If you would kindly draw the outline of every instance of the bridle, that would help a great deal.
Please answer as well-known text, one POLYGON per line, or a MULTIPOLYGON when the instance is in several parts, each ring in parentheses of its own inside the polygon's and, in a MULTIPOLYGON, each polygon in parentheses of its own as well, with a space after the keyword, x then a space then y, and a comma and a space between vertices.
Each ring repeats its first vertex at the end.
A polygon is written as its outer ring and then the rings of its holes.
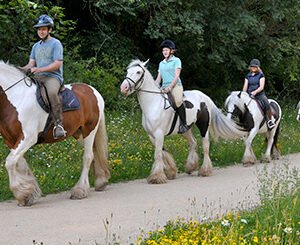
POLYGON ((129 90, 133 90, 131 89, 134 88, 137 92, 142 92, 158 94, 164 94, 164 93, 160 91, 161 92, 146 90, 140 89, 142 86, 144 81, 145 69, 139 64, 135 65, 138 66, 143 70, 143 72, 140 78, 136 81, 135 81, 129 77, 127 77, 126 75, 125 80, 129 80, 131 82, 128 82, 129 86, 129 90), (133 87, 132 87, 131 83, 135 84, 134 85, 134 87, 133 87))

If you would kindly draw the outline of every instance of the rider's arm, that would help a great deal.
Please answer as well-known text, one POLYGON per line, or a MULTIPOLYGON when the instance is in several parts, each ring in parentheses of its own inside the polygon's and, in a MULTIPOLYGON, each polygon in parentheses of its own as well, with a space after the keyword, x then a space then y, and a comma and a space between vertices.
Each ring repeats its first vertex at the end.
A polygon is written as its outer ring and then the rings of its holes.
POLYGON ((158 72, 157 78, 155 79, 155 83, 159 88, 160 86, 161 80, 162 78, 160 72, 158 72))
POLYGON ((176 68, 175 71, 175 76, 170 85, 170 89, 173 89, 176 85, 178 79, 179 79, 181 71, 181 68, 176 68))
POLYGON ((243 91, 246 92, 247 92, 248 86, 248 80, 246 77, 244 81, 243 91))
POLYGON ((34 59, 29 59, 29 60, 28 64, 20 68, 23 70, 26 71, 30 69, 36 65, 36 63, 34 59))
POLYGON ((36 67, 32 67, 31 70, 32 73, 49 72, 55 71, 59 69, 62 66, 63 62, 62 60, 57 60, 47 66, 38 68, 36 67))

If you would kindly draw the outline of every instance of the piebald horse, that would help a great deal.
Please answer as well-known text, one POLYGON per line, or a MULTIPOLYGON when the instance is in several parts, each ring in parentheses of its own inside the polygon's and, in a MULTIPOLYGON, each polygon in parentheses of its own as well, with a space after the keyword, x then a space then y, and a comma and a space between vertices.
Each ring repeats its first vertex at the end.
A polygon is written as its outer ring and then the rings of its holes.
MULTIPOLYGON (((41 191, 33 174, 24 157, 25 152, 31 147, 38 143, 54 143, 60 141, 53 138, 51 127, 45 135, 42 142, 38 142, 39 134, 43 131, 49 114, 43 110, 37 101, 36 94, 36 90, 37 86, 22 72, 13 66, 0 61, 0 131, 5 143, 9 147, 10 152, 6 159, 5 164, 9 177, 9 186, 15 197, 19 206, 28 206, 33 204, 41 195, 41 191)), ((104 112, 104 102, 102 96, 92 87, 86 84, 79 83, 65 86, 72 90, 77 97, 80 103, 80 108, 72 111, 67 111, 63 113, 63 121, 67 135, 66 137, 72 136, 82 144, 84 149, 83 158, 83 166, 80 178, 76 185, 71 189, 71 199, 81 199, 87 197, 89 189, 89 183, 88 174, 91 163, 93 162, 95 173, 95 190, 102 190, 108 182, 110 175, 107 163, 107 137, 104 112)))
MULTIPOLYGON (((173 135, 178 133, 179 124, 179 120, 174 110, 170 105, 164 93, 163 94, 146 67, 147 61, 134 60, 128 65, 126 77, 120 87, 122 94, 129 95, 136 91, 142 112, 142 122, 143 126, 155 148, 155 152, 154 161, 150 175, 147 180, 150 183, 157 184, 164 183, 169 179, 175 179, 177 171, 174 160, 171 155, 164 147, 164 137, 167 135, 173 135)), ((202 137, 203 153, 203 164, 199 170, 198 175, 207 176, 212 173, 212 163, 209 154, 209 133, 213 133, 216 137, 230 138, 238 136, 240 137, 245 134, 241 131, 235 128, 235 124, 222 113, 208 96, 197 90, 191 91, 184 91, 184 101, 186 108, 187 123, 190 128, 194 123, 198 128, 202 137)), ((188 142, 189 146, 189 152, 185 167, 185 172, 189 174, 198 168, 198 162, 197 143, 194 137, 191 128, 187 132, 182 135, 188 142)))
POLYGON ((277 102, 273 99, 269 99, 269 101, 273 116, 275 120, 275 125, 272 129, 268 129, 265 116, 263 111, 257 101, 251 96, 247 92, 237 91, 233 91, 227 98, 225 102, 225 107, 227 111, 227 116, 232 119, 240 126, 246 131, 248 132, 248 136, 244 138, 245 146, 245 151, 242 160, 245 166, 249 166, 254 164, 257 160, 252 148, 252 142, 257 134, 262 134, 266 137, 267 145, 267 149, 261 161, 270 162, 272 158, 277 160, 280 156, 280 152, 277 147, 277 143, 280 129, 280 122, 282 114, 281 108, 277 102))

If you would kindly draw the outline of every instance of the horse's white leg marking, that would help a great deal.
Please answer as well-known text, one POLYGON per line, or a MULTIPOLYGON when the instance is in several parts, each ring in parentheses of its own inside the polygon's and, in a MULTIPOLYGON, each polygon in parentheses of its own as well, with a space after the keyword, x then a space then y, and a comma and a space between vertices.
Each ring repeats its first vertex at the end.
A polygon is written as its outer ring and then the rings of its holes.
MULTIPOLYGON (((175 179, 177 174, 177 169, 175 161, 171 154, 167 150, 163 149, 162 152, 162 158, 164 166, 164 171, 166 175, 167 179, 172 180, 170 179, 175 179)), ((155 141, 154 138, 149 135, 149 137, 152 143, 155 145, 155 141)))
POLYGON ((93 130, 90 134, 90 135, 86 137, 83 141, 84 150, 83 157, 83 166, 80 178, 75 186, 72 188, 71 193, 71 199, 82 199, 87 197, 88 196, 89 188, 90 187, 89 182, 88 175, 91 163, 93 159, 93 146, 96 130, 93 130))
POLYGON ((245 151, 242 159, 242 163, 246 165, 245 166, 254 164, 257 160, 252 148, 252 142, 254 138, 257 134, 258 130, 257 128, 253 128, 250 132, 249 136, 244 140, 245 144, 245 151))
POLYGON ((191 174, 195 169, 196 171, 198 167, 199 157, 197 151, 197 142, 191 130, 190 130, 183 134, 183 137, 188 141, 189 147, 189 152, 185 167, 185 171, 187 174, 191 174))
POLYGON ((22 141, 19 146, 15 150, 11 150, 11 151, 7 157, 5 165, 8 172, 9 178, 9 183, 10 189, 13 193, 17 201, 19 206, 29 206, 33 204, 35 200, 39 198, 41 194, 41 191, 34 176, 33 175, 24 157, 23 156, 26 151, 33 145, 34 140, 29 141, 22 141))
POLYGON ((210 145, 209 140, 209 131, 207 131, 205 137, 202 138, 203 154, 203 163, 200 169, 198 174, 202 176, 207 176, 211 175, 212 171, 212 165, 211 160, 209 154, 209 149, 210 145))
POLYGON ((156 134, 153 140, 154 140, 155 152, 154 159, 155 157, 151 172, 150 176, 147 179, 148 183, 155 184, 159 184, 166 183, 167 179, 167 178, 164 172, 163 152, 162 148, 163 148, 164 137, 162 132, 161 131, 157 133, 156 134))

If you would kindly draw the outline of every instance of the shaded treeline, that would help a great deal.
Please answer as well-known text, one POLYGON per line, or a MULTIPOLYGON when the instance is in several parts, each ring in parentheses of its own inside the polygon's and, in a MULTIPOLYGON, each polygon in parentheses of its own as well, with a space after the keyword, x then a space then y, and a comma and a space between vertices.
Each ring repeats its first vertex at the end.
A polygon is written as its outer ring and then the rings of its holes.
MULTIPOLYGON (((93 85, 97 84, 103 90, 116 87, 124 74, 123 70, 132 58, 150 59, 150 69, 155 77, 158 63, 162 57, 158 48, 161 41, 166 38, 174 40, 177 46, 177 54, 183 60, 183 70, 182 75, 185 88, 195 88, 203 91, 216 100, 223 101, 227 90, 241 89, 249 61, 254 57, 261 60, 263 70, 267 77, 267 90, 269 95, 279 98, 284 97, 296 100, 300 83, 300 36, 299 31, 300 21, 300 0, 294 0, 280 1, 276 0, 256 1, 251 0, 238 1, 234 0, 228 1, 192 0, 188 1, 176 0, 121 0, 117 1, 107 0, 73 0, 41 1, 30 2, 23 0, 0 1, 0 59, 9 60, 13 63, 26 63, 31 45, 36 39, 32 26, 35 18, 40 14, 46 12, 53 16, 57 26, 53 34, 61 38, 65 46, 66 60, 66 75, 69 80, 79 79, 89 80, 93 85), (98 79, 102 80, 108 87, 104 88, 98 79)), ((117 91, 107 96, 118 97, 117 91)), ((108 102, 109 107, 114 102, 108 102)))

